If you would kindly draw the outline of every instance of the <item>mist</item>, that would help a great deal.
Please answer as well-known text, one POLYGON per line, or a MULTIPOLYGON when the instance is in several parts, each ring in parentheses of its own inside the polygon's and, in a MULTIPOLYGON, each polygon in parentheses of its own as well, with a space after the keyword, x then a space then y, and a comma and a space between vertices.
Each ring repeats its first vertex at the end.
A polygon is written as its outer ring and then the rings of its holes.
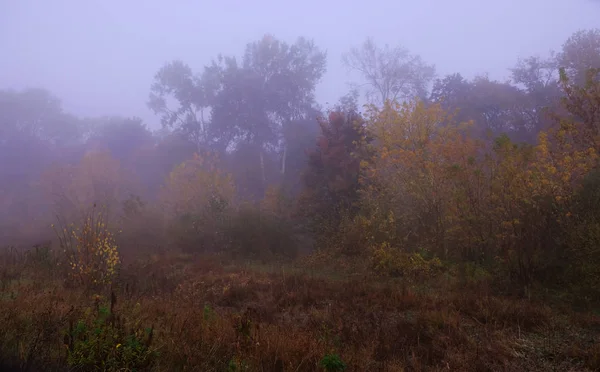
POLYGON ((416 3, 405 1, 344 2, 340 1, 287 3, 263 0, 251 3, 239 1, 214 2, 179 1, 176 6, 157 1, 134 2, 100 1, 82 2, 62 0, 47 2, 25 0, 3 2, 0 6, 0 44, 3 56, 0 62, 0 87, 7 88, 43 87, 62 99, 65 110, 79 116, 119 115, 140 117, 153 129, 159 128, 159 122, 146 107, 145 102, 151 79, 158 68, 167 61, 180 58, 197 71, 219 54, 239 55, 246 44, 269 33, 289 43, 299 36, 311 38, 328 53, 327 72, 317 88, 317 101, 332 103, 347 92, 347 83, 356 80, 341 64, 340 55, 367 37, 373 37, 379 44, 402 45, 435 65, 440 75, 459 72, 468 78, 488 72, 492 78, 502 80, 508 77, 508 70, 519 57, 547 54, 550 49, 557 50, 566 38, 579 29, 598 27, 599 5, 589 0, 559 1, 528 0, 524 2, 515 0, 484 3, 472 0, 446 2, 431 0, 416 3))
POLYGON ((144 1, 0 1, 0 370, 37 371, 103 370, 108 371, 442 371, 600 370, 600 2, 590 0, 342 2, 144 1))

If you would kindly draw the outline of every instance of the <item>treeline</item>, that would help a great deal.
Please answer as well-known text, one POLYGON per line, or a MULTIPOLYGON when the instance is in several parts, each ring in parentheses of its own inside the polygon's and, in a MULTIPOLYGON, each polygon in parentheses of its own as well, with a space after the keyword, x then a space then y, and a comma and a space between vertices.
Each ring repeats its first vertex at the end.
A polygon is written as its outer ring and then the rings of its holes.
POLYGON ((198 74, 182 61, 169 62, 156 73, 147 104, 160 118, 164 129, 151 133, 138 118, 77 118, 63 112, 59 100, 43 89, 0 92, 1 230, 5 244, 28 243, 51 236, 50 224, 58 217, 62 224, 75 223, 94 204, 105 206, 122 251, 135 252, 176 247, 191 252, 223 252, 241 257, 267 258, 295 257, 300 250, 317 249, 324 258, 359 257, 380 274, 409 276, 441 272, 450 263, 461 263, 462 269, 478 267, 501 282, 521 288, 542 282, 570 289, 584 297, 600 293, 600 178, 597 170, 600 135, 600 29, 572 34, 558 53, 519 60, 506 83, 483 76, 468 80, 457 74, 435 79, 435 68, 401 48, 380 48, 370 39, 344 56, 345 65, 362 73, 371 104, 360 110, 358 90, 345 95, 333 108, 324 109, 315 101, 314 90, 326 70, 326 54, 310 41, 301 38, 291 45, 268 36, 247 46, 241 58, 219 56, 198 74))

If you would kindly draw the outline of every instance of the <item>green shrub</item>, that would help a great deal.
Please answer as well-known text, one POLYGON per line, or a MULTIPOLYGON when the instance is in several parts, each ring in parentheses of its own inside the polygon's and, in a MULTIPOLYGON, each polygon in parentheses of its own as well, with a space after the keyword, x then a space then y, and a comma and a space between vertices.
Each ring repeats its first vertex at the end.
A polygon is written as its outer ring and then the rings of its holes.
POLYGON ((67 362, 70 367, 85 370, 101 370, 105 371, 140 370, 150 367, 157 355, 152 346, 153 328, 143 329, 136 324, 132 326, 128 324, 120 317, 114 313, 114 305, 117 298, 112 294, 110 305, 102 304, 98 296, 93 308, 88 308, 80 319, 75 322, 70 322, 69 327, 65 335, 65 343, 68 351, 67 362))
POLYGON ((246 371, 250 370, 250 368, 248 364, 244 361, 237 358, 232 358, 228 363, 227 368, 227 372, 231 372, 246 371))
POLYGON ((345 363, 341 359, 338 355, 334 354, 327 354, 321 359, 320 365, 328 372, 338 372, 345 371, 347 367, 345 363))

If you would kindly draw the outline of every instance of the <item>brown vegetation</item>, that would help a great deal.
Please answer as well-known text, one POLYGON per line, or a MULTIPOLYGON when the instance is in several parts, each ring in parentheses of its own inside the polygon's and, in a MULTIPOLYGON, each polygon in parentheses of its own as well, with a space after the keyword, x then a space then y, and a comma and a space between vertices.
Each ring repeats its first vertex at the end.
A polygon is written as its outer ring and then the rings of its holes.
MULTIPOLYGON (((356 272, 332 278, 330 272, 316 269, 306 264, 268 266, 220 263, 216 257, 160 255, 124 267, 111 292, 96 293, 79 289, 66 288, 51 268, 55 263, 42 247, 23 256, 16 253, 3 255, 1 315, 3 327, 0 344, 3 366, 35 370, 58 370, 69 361, 70 332, 80 319, 87 319, 100 306, 110 307, 110 315, 120 320, 98 328, 118 327, 118 331, 128 332, 151 327, 152 331, 150 368, 154 370, 187 370, 210 371, 237 370, 243 365, 250 370, 281 371, 319 371, 319 364, 325 355, 338 355, 351 371, 456 370, 594 370, 600 367, 599 334, 600 318, 546 305, 539 299, 524 299, 492 295, 484 280, 468 285, 450 273, 420 282, 375 278, 367 272, 356 272)), ((121 349, 126 342, 117 340, 106 347, 121 349)))

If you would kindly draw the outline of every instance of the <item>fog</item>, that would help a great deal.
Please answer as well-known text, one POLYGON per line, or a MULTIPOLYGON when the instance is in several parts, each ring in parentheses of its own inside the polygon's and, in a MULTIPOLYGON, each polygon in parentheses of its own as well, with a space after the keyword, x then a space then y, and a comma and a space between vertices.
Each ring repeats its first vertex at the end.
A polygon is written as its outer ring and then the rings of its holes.
MULTIPOLYGON (((162 217, 163 228, 223 199, 237 214, 242 203, 262 203, 275 195, 288 197, 287 209, 299 212, 304 198, 327 189, 332 194, 313 205, 312 216, 330 213, 333 204, 358 202, 358 178, 365 177, 355 152, 362 152, 367 162, 371 145, 352 150, 355 141, 372 141, 378 122, 377 115, 364 115, 364 102, 383 110, 385 101, 409 104, 412 109, 397 107, 395 113, 420 112, 416 102, 426 103, 436 125, 450 123, 434 110, 460 111, 458 122, 474 122, 473 139, 505 135, 513 141, 536 145, 540 133, 556 124, 544 114, 546 109, 562 113, 559 99, 567 92, 559 79, 559 67, 577 84, 584 83, 588 69, 600 66, 600 5, 591 1, 516 1, 493 2, 470 1, 372 2, 195 2, 37 1, 3 1, 0 6, 0 206, 0 231, 14 241, 25 236, 31 239, 48 235, 51 222, 58 217, 72 219, 94 204, 110 205, 115 216, 122 219, 138 201, 162 217), (363 135, 349 126, 362 122, 363 135), (316 156, 333 151, 328 161, 316 156)), ((387 136, 380 133, 376 143, 381 144, 387 136)))
POLYGON ((590 0, 252 1, 0 0, 0 357, 0 370, 287 371, 600 370, 600 51, 600 1, 590 0))
POLYGON ((538 54, 544 55, 551 49, 559 49, 562 42, 576 30, 600 26, 600 4, 587 0, 525 0, 487 1, 469 0, 443 1, 439 0, 413 1, 314 1, 290 2, 258 0, 254 1, 145 1, 3 0, 0 4, 0 88, 42 87, 61 98, 66 111, 83 116, 117 115, 141 117, 151 128, 159 128, 159 121, 145 105, 153 75, 166 62, 179 58, 198 71, 220 53, 239 56, 245 45, 269 33, 284 41, 291 42, 300 36, 314 39, 316 45, 327 51, 327 71, 317 88, 317 101, 333 103, 347 91, 347 82, 358 80, 341 65, 341 55, 369 35, 379 44, 402 45, 436 67, 439 76, 458 72, 469 78, 487 71, 493 79, 505 79, 517 58, 538 54))

